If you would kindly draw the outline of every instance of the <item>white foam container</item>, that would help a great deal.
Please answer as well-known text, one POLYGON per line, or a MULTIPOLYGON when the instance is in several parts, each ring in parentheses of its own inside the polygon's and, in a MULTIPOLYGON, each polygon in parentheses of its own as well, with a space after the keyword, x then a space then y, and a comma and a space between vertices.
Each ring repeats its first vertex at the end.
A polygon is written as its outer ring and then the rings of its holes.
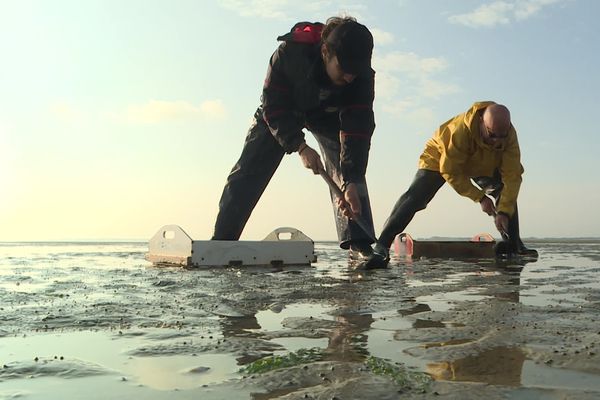
POLYGON ((260 241, 231 241, 209 240, 193 240, 179 225, 165 225, 149 240, 149 250, 146 255, 146 259, 156 265, 167 264, 173 264, 191 267, 214 266, 289 265, 309 265, 317 260, 314 251, 314 242, 302 232, 294 228, 288 227, 277 228, 260 241))

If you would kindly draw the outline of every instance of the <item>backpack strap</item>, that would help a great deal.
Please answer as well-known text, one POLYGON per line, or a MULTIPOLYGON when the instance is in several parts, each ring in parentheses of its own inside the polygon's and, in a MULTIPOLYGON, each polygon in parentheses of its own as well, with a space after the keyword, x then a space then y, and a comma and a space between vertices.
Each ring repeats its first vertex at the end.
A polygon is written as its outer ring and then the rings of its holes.
POLYGON ((317 22, 313 23, 309 22, 299 22, 292 27, 291 31, 276 38, 280 41, 314 44, 319 43, 321 39, 321 33, 324 27, 324 24, 317 22))

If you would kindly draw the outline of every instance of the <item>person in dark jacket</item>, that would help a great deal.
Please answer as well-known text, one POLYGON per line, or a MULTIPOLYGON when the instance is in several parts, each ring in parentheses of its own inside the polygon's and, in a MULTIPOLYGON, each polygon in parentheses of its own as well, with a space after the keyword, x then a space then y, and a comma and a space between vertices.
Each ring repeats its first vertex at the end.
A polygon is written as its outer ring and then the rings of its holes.
POLYGON ((375 127, 373 108, 375 72, 371 68, 373 37, 368 29, 351 17, 331 17, 326 24, 302 22, 295 25, 290 32, 277 38, 283 41, 271 57, 262 93, 261 104, 256 111, 240 157, 230 172, 219 203, 219 210, 212 240, 238 240, 254 208, 285 154, 297 153, 304 166, 317 175, 324 169, 343 190, 344 198, 340 199, 331 193, 340 248, 352 250, 350 254, 365 257, 371 253, 371 245, 374 232, 370 204, 365 177, 371 138, 375 127), (305 128, 313 134, 319 144, 321 155, 306 143, 303 132, 305 128), (367 234, 348 217, 352 213, 362 216, 371 232, 367 234))

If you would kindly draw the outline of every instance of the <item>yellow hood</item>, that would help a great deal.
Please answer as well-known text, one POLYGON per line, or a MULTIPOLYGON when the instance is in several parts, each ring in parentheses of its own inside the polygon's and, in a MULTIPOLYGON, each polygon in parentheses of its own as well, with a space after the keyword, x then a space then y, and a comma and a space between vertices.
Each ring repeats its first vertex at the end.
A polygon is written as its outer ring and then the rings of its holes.
POLYGON ((513 214, 522 178, 523 169, 520 162, 520 152, 515 128, 511 126, 507 139, 503 141, 501 146, 494 147, 483 142, 480 133, 480 117, 484 109, 488 106, 495 103, 491 101, 475 102, 470 109, 463 113, 458 115, 441 125, 432 137, 428 141, 419 161, 419 168, 438 171, 451 186, 461 195, 479 202, 485 194, 471 183, 471 178, 481 176, 493 176, 495 170, 499 170, 504 186, 500 202, 496 209, 509 215, 513 214))

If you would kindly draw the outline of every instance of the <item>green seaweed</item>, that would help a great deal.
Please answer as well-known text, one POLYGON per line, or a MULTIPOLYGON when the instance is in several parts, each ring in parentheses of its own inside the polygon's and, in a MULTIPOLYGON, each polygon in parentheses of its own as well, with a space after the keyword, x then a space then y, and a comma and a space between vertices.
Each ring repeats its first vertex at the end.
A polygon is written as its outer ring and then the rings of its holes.
POLYGON ((266 357, 253 362, 238 370, 242 373, 246 373, 250 374, 257 373, 262 373, 277 369, 284 368, 323 360, 323 353, 322 349, 316 348, 312 348, 308 349, 301 349, 296 352, 292 352, 285 355, 278 355, 266 357))
POLYGON ((365 364, 373 374, 386 376, 390 378, 395 382, 403 387, 422 391, 426 391, 433 380, 429 375, 421 372, 412 371, 401 365, 395 365, 386 360, 377 357, 369 356, 365 362, 365 364))
MULTIPOLYGON (((412 389, 425 392, 430 386, 432 379, 429 375, 422 372, 413 371, 400 364, 394 364, 384 359, 372 356, 368 356, 363 364, 373 373, 378 375, 385 376, 389 378, 399 385, 407 389, 412 389)), ((311 348, 309 349, 301 349, 296 352, 291 352, 285 355, 278 355, 266 357, 253 362, 240 369, 240 373, 253 374, 259 374, 278 369, 285 368, 324 360, 324 353, 322 349, 318 348, 311 348)))

